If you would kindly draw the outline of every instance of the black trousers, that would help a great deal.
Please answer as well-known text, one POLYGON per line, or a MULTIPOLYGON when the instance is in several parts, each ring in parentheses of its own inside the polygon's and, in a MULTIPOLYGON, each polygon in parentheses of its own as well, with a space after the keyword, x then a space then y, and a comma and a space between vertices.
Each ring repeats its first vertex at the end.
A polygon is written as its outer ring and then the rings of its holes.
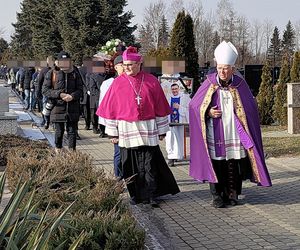
POLYGON ((63 146, 63 136, 66 128, 67 133, 68 143, 68 148, 71 149, 75 150, 76 148, 76 135, 78 124, 78 122, 67 120, 67 122, 55 122, 55 147, 58 148, 62 148, 63 146))
POLYGON ((91 119, 91 115, 90 104, 89 97, 88 95, 86 104, 82 104, 83 108, 83 112, 85 121, 85 125, 86 127, 90 127, 91 119))
POLYGON ((241 194, 242 186, 243 174, 241 168, 241 160, 212 160, 213 167, 217 177, 219 183, 210 183, 210 189, 213 199, 220 197, 225 201, 231 199, 237 200, 239 194, 241 194))
POLYGON ((98 123, 98 116, 96 114, 97 109, 95 108, 90 108, 90 113, 91 121, 93 128, 94 129, 98 129, 99 124, 98 123))

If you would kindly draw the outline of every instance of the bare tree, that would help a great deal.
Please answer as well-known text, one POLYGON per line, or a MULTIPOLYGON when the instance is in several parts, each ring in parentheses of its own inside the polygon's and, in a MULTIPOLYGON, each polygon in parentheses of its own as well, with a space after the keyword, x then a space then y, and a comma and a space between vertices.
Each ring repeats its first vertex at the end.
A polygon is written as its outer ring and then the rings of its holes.
POLYGON ((149 6, 145 8, 144 15, 144 25, 142 26, 147 27, 148 25, 150 29, 151 29, 154 42, 155 49, 157 49, 159 45, 159 40, 161 21, 165 15, 166 10, 166 6, 162 1, 162 0, 157 1, 159 2, 154 3, 150 3, 150 5, 149 6))
POLYGON ((186 6, 186 10, 190 15, 194 21, 198 19, 203 20, 204 16, 204 11, 203 7, 202 2, 201 0, 196 0, 191 2, 187 2, 186 6))
POLYGON ((177 15, 180 11, 185 10, 184 5, 184 4, 183 0, 172 0, 169 5, 168 8, 167 18, 171 27, 174 23, 176 19, 177 15))
POLYGON ((254 20, 254 21, 251 32, 252 37, 251 42, 252 48, 253 54, 254 52, 255 63, 261 63, 262 58, 261 57, 263 45, 264 35, 263 25, 260 21, 256 20, 254 20))
POLYGON ((274 26, 272 21, 268 19, 267 18, 264 22, 263 28, 264 40, 264 46, 263 50, 265 53, 266 56, 268 54, 266 53, 270 45, 270 39, 274 29, 274 26))
POLYGON ((2 37, 5 33, 5 28, 4 27, 0 27, 0 37, 2 37))
POLYGON ((232 4, 229 0, 220 0, 217 5, 218 28, 218 32, 221 40, 227 40, 233 42, 234 42, 235 19, 236 15, 232 4))
POLYGON ((243 16, 239 16, 236 20, 235 29, 234 42, 240 53, 239 60, 239 66, 243 67, 245 63, 248 63, 252 61, 252 58, 250 46, 250 25, 247 19, 243 16))
POLYGON ((155 48, 154 42, 152 34, 153 32, 149 24, 146 24, 146 26, 142 25, 141 24, 138 28, 137 42, 141 45, 140 52, 141 53, 144 55, 146 55, 148 51, 149 51, 155 48))
POLYGON ((295 45, 296 51, 299 51, 300 49, 300 20, 299 20, 294 24, 295 36, 295 45))
POLYGON ((209 62, 210 64, 212 61, 214 56, 213 55, 214 49, 215 49, 213 41, 214 37, 214 19, 213 14, 211 11, 210 13, 206 15, 202 21, 201 25, 195 29, 198 37, 197 42, 197 46, 196 48, 198 49, 199 59, 200 65, 203 65, 209 62))

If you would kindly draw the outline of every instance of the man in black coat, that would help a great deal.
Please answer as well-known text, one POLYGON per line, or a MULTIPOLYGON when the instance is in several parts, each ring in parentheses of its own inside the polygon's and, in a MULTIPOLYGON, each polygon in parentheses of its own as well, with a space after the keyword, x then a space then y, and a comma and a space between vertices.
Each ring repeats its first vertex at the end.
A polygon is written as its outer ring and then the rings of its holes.
POLYGON ((80 74, 83 82, 83 94, 80 100, 80 104, 82 108, 81 110, 83 113, 83 114, 85 121, 85 130, 89 130, 90 128, 91 119, 90 106, 90 97, 88 88, 89 82, 89 76, 90 74, 89 69, 89 65, 91 60, 86 59, 83 63, 83 66, 78 68, 80 74))
POLYGON ((100 88, 104 80, 109 79, 112 75, 112 73, 107 70, 106 64, 102 58, 96 58, 96 57, 92 59, 92 70, 91 68, 92 73, 89 76, 89 85, 88 83, 90 98, 90 106, 91 120, 93 127, 93 133, 98 134, 101 138, 106 137, 105 130, 105 126, 101 124, 99 126, 98 117, 96 114, 99 104, 100 88))
POLYGON ((96 59, 93 59, 93 63, 92 72, 89 77, 89 84, 90 102, 90 106, 91 120, 93 128, 93 133, 98 134, 100 133, 98 121, 98 117, 96 114, 97 109, 99 105, 100 88, 102 83, 105 79, 105 75, 104 73, 105 69, 104 66, 104 62, 96 59))
POLYGON ((45 108, 48 98, 42 94, 42 88, 45 77, 47 73, 54 65, 52 57, 47 57, 47 59, 46 61, 42 61, 40 66, 40 70, 37 77, 36 84, 35 93, 38 100, 38 102, 42 103, 43 110, 42 115, 43 120, 41 124, 42 127, 43 125, 45 129, 48 129, 50 124, 50 115, 45 114, 44 109, 45 111, 45 108))
POLYGON ((83 83, 78 70, 72 63, 69 54, 63 51, 58 54, 58 57, 55 63, 55 69, 48 71, 45 77, 45 80, 43 84, 42 91, 43 95, 49 98, 47 103, 51 102, 53 106, 50 117, 55 126, 55 145, 56 149, 61 149, 63 145, 63 135, 66 128, 68 139, 68 148, 74 150, 76 149, 76 137, 80 112, 80 99, 82 95, 83 83))
POLYGON ((26 67, 24 71, 24 73, 21 77, 21 88, 23 91, 25 95, 25 110, 27 110, 30 108, 30 104, 31 86, 32 77, 35 71, 34 67, 26 67))

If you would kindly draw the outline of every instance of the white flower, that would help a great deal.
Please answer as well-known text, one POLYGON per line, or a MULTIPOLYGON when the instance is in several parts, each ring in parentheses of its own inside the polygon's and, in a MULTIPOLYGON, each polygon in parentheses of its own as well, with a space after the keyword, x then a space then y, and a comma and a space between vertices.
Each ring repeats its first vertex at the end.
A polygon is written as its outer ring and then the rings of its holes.
POLYGON ((116 52, 116 47, 115 48, 114 46, 113 51, 116 52))
POLYGON ((109 42, 108 40, 106 43, 106 46, 110 46, 111 44, 110 40, 109 42))
POLYGON ((118 46, 119 44, 119 42, 117 40, 115 43, 115 46, 118 46))

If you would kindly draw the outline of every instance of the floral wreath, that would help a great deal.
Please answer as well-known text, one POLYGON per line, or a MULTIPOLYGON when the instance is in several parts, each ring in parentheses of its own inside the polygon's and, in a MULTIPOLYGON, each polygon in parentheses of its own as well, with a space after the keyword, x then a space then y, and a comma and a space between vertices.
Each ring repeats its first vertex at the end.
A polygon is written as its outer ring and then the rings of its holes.
POLYGON ((112 39, 108 41, 107 41, 105 45, 101 47, 100 51, 96 54, 95 53, 94 57, 98 57, 103 59, 106 60, 114 60, 115 57, 122 54, 125 49, 125 43, 123 42, 119 39, 112 39))

